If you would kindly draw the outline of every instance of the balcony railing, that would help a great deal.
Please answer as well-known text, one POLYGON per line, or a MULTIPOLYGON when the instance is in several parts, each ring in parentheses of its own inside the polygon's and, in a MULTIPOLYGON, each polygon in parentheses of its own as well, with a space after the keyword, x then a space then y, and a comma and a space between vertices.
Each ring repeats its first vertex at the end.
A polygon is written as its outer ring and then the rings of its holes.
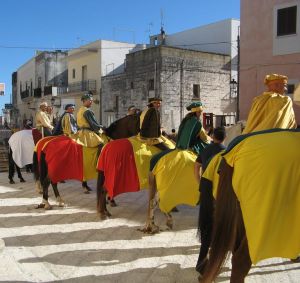
POLYGON ((49 86, 45 86, 44 89, 44 96, 48 95, 57 96, 59 94, 67 93, 68 88, 66 87, 59 87, 49 86))
POLYGON ((25 98, 29 97, 29 90, 28 89, 21 92, 21 99, 25 99, 25 98))
POLYGON ((44 89, 44 96, 48 95, 52 95, 53 92, 52 89, 54 87, 50 86, 45 86, 44 89))
POLYGON ((87 81, 82 81, 69 84, 68 87, 68 92, 73 92, 90 91, 95 91, 96 89, 96 80, 85 80, 87 81))
POLYGON ((34 89, 34 97, 37 98, 41 98, 41 94, 42 92, 41 88, 38 88, 34 89))

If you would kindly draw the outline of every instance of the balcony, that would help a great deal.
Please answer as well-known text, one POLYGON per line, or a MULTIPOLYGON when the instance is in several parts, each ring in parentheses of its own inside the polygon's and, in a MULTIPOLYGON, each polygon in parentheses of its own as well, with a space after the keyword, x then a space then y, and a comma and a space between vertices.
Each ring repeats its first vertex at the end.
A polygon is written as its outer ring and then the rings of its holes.
POLYGON ((38 88, 34 89, 34 97, 37 98, 41 98, 41 94, 42 92, 41 88, 38 88))
POLYGON ((67 93, 68 88, 66 87, 59 87, 49 86, 45 86, 44 89, 44 96, 50 95, 55 96, 57 96, 59 94, 67 93))
POLYGON ((74 92, 91 91, 95 91, 96 89, 96 80, 85 80, 87 81, 82 81, 69 84, 68 87, 68 92, 74 92))

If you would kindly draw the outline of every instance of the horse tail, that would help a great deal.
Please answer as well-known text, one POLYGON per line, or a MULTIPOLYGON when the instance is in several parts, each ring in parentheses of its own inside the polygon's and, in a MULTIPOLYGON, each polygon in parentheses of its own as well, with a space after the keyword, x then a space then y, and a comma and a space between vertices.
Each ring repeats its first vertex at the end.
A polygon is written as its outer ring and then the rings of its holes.
POLYGON ((38 181, 40 177, 39 170, 39 165, 38 161, 37 152, 34 152, 33 157, 33 162, 32 167, 35 181, 38 181))
POLYGON ((40 177, 40 181, 43 188, 47 183, 48 185, 48 169, 46 161, 45 153, 43 152, 41 152, 40 161, 40 165, 39 167, 40 171, 39 170, 40 177))
POLYGON ((98 171, 97 186, 97 210, 99 214, 105 210, 106 210, 106 196, 104 188, 103 189, 105 179, 104 172, 100 170, 98 171))
POLYGON ((201 282, 212 282, 217 276, 227 257, 229 251, 233 250, 236 239, 237 226, 239 218, 237 213, 239 206, 237 198, 233 190, 232 184, 233 168, 231 167, 223 159, 223 162, 220 173, 220 177, 216 202, 213 232, 209 260, 201 282))

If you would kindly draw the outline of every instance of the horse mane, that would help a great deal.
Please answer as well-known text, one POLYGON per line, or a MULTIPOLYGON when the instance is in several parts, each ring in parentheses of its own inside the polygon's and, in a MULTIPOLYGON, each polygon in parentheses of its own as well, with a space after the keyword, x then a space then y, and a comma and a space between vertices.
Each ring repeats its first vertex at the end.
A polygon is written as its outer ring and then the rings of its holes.
POLYGON ((139 115, 135 114, 133 115, 128 115, 114 122, 108 127, 105 130, 106 135, 113 139, 127 138, 138 134, 140 129, 139 128, 139 115))
POLYGON ((237 212, 239 211, 239 203, 233 189, 232 184, 233 168, 231 167, 223 160, 221 167, 219 184, 218 187, 218 192, 216 200, 212 238, 208 263, 201 282, 212 282, 216 278, 226 259, 229 251, 233 250, 237 235, 238 225, 240 219, 237 212))

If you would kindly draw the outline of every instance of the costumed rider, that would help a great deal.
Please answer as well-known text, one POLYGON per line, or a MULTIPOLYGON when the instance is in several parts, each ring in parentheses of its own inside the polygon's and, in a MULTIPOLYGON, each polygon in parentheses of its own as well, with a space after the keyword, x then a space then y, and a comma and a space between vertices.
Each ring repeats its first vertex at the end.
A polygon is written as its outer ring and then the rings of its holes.
POLYGON ((143 111, 140 116, 140 133, 138 136, 141 142, 145 143, 148 145, 152 145, 162 150, 167 150, 171 148, 165 143, 165 138, 161 135, 161 131, 160 114, 159 109, 161 105, 162 99, 160 98, 154 97, 148 99, 149 105, 148 103, 148 108, 143 111))
POLYGON ((39 110, 36 114, 35 119, 36 127, 40 132, 42 135, 42 137, 51 136, 52 134, 53 126, 50 121, 49 117, 47 114, 47 108, 48 106, 46 102, 42 102, 40 105, 40 109, 39 110))
POLYGON ((77 114, 78 136, 77 140, 82 144, 87 147, 96 147, 103 144, 103 140, 100 135, 105 128, 96 121, 94 112, 90 108, 93 102, 93 95, 89 92, 82 96, 81 100, 83 104, 80 108, 77 114))
POLYGON ((73 104, 67 104, 65 107, 65 111, 63 115, 60 118, 53 131, 53 135, 61 135, 63 134, 71 138, 76 137, 76 133, 78 132, 78 128, 75 116, 74 117, 75 105, 73 104))
MULTIPOLYGON (((207 134, 200 121, 200 117, 203 110, 202 103, 200 102, 192 102, 186 109, 190 111, 185 117, 180 124, 176 144, 176 148, 182 150, 186 150, 188 149, 192 151, 196 154, 198 154, 210 143, 211 139, 207 134)), ((149 187, 151 188, 155 186, 155 177, 153 172, 154 168, 158 162, 163 156, 168 154, 171 150, 167 150, 156 154, 151 158, 150 162, 149 183, 149 187)), ((155 195, 154 190, 151 190, 150 198, 153 202, 155 195)), ((149 209, 151 216, 153 213, 153 208, 154 206, 152 202, 149 209)), ((178 211, 176 207, 171 210, 174 212, 178 211)))
POLYGON ((189 112, 182 121, 179 128, 177 139, 176 148, 183 149, 190 149, 198 154, 211 142, 211 138, 207 135, 205 130, 202 125, 200 118, 201 114, 203 111, 202 102, 193 102, 188 106, 186 108, 189 112))
POLYGON ((280 128, 287 129, 296 128, 297 126, 291 98, 284 93, 287 91, 287 85, 288 77, 283 75, 277 74, 271 74, 265 76, 264 83, 267 87, 267 91, 258 96, 254 98, 252 104, 243 134, 264 130, 275 128, 280 128))

